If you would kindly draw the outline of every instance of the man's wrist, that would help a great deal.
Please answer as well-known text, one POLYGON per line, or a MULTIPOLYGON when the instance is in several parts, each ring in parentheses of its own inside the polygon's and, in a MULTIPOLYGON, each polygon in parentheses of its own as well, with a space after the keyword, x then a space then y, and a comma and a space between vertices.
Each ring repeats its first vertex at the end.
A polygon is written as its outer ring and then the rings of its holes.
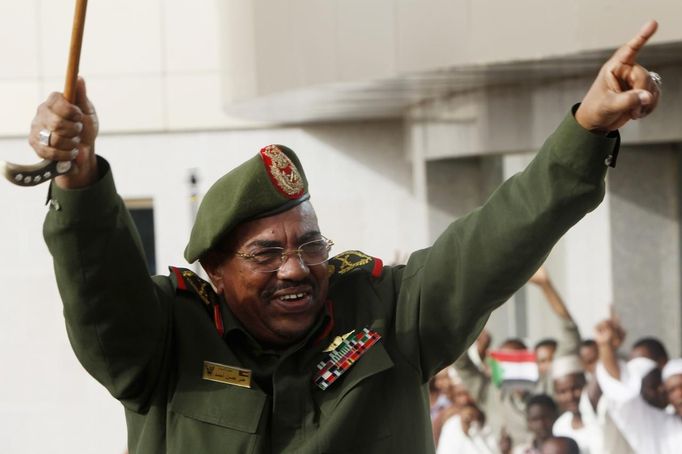
POLYGON ((81 153, 87 153, 89 157, 85 160, 77 160, 72 161, 73 169, 67 174, 55 178, 55 184, 62 189, 81 189, 92 185, 100 179, 97 158, 93 151, 85 150, 81 150, 81 153))
POLYGON ((611 131, 598 127, 592 124, 588 119, 589 115, 585 113, 585 109, 583 107, 583 103, 578 104, 574 112, 574 117, 577 123, 584 129, 594 134, 602 136, 607 136, 611 131))

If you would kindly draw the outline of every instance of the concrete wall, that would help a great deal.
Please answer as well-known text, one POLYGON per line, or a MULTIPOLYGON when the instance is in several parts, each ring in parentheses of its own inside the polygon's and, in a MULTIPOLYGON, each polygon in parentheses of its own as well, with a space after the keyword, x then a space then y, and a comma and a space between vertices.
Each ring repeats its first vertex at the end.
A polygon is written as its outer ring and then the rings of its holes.
POLYGON ((623 151, 627 156, 618 167, 618 172, 613 172, 609 180, 611 203, 610 217, 612 228, 610 236, 613 260, 614 307, 626 326, 632 328, 626 341, 630 344, 640 337, 654 335, 664 339, 673 356, 679 355, 682 350, 681 316, 682 312, 680 277, 682 273, 680 267, 680 169, 681 159, 679 144, 671 145, 625 147, 623 151))
MULTIPOLYGON (((197 0, 190 3, 177 0, 122 0, 114 2, 88 2, 88 7, 81 60, 81 74, 87 79, 90 93, 100 111, 103 132, 155 131, 220 128, 244 124, 225 115, 222 110, 220 92, 219 24, 216 17, 217 5, 213 0, 197 0)), ((0 136, 23 136, 37 106, 50 91, 63 91, 74 6, 74 0, 25 0, 19 5, 8 0, 0 0, 0 37, 2 41, 0 75, 0 97, 5 105, 14 107, 0 111, 0 136)))
POLYGON ((676 24, 680 5, 667 0, 649 0, 644 16, 639 2, 614 0, 582 1, 543 0, 523 0, 512 2, 484 0, 377 0, 370 2, 359 0, 229 0, 220 3, 220 13, 227 39, 223 40, 225 103, 320 86, 388 78, 437 70, 522 61, 538 61, 546 58, 612 48, 621 45, 648 18, 659 18, 662 26, 655 42, 678 41, 682 39, 682 31, 676 24))
MULTIPOLYGON (((423 157, 427 160, 508 153, 520 153, 538 149, 553 130, 570 111, 572 106, 581 101, 593 81, 593 76, 578 76, 544 81, 484 88, 423 102, 418 106, 408 110, 408 117, 422 126, 426 146, 423 157)), ((657 110, 649 117, 642 121, 633 121, 621 130, 623 144, 669 143, 682 141, 682 128, 677 127, 682 123, 682 64, 670 64, 651 67, 665 76, 665 90, 657 110)))

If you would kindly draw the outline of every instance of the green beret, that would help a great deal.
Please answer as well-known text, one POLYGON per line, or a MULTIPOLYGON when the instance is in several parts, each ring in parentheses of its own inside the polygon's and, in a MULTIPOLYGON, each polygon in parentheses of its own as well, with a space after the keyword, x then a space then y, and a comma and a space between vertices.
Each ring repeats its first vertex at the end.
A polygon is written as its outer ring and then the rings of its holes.
POLYGON ((213 247, 229 232, 240 223, 285 211, 301 203, 309 198, 307 181, 299 160, 293 150, 281 145, 269 145, 261 150, 259 154, 240 165, 216 181, 205 195, 199 207, 189 241, 184 253, 186 259, 190 264, 200 258, 213 247))

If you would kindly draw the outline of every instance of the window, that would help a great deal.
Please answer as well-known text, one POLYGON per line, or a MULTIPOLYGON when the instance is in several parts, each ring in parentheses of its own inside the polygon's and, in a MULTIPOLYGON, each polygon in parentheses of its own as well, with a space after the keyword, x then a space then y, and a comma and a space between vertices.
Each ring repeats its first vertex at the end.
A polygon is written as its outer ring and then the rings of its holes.
POLYGON ((152 199, 127 199, 125 203, 135 224, 140 236, 146 260, 148 270, 151 275, 156 274, 155 240, 154 227, 154 212, 152 199))

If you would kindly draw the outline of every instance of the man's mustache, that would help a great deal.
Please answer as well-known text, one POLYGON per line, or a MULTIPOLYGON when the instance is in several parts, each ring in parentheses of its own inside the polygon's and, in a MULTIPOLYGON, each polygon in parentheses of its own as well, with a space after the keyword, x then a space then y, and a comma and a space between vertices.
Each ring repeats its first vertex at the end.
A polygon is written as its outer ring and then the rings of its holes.
POLYGON ((309 278, 307 278, 300 281, 294 281, 290 280, 280 281, 278 283, 268 287, 262 292, 262 296, 267 299, 273 296, 277 292, 293 288, 304 286, 308 286, 311 288, 313 295, 317 294, 318 285, 315 281, 309 278))

